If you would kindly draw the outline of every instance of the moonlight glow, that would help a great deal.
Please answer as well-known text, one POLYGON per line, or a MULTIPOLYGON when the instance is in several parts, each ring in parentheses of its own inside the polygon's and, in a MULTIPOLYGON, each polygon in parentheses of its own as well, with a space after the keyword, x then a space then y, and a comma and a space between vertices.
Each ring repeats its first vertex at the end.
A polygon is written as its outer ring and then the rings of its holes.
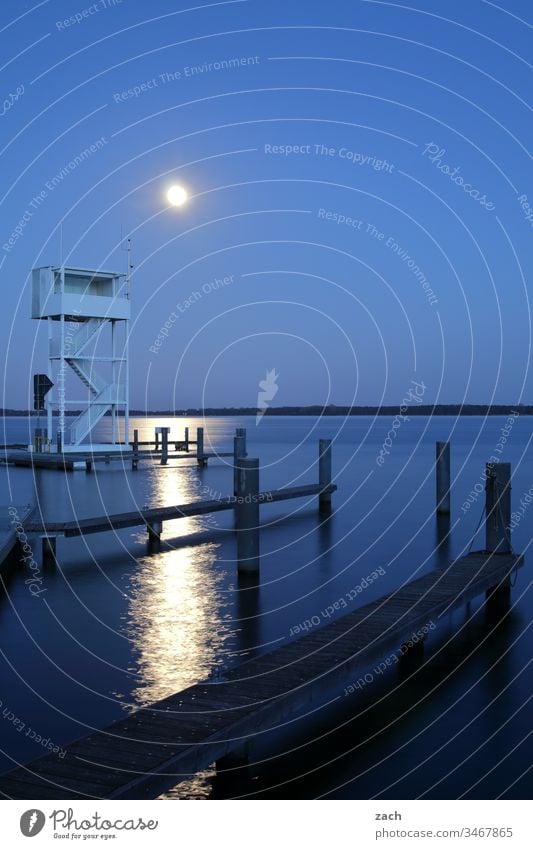
POLYGON ((173 185, 168 189, 167 194, 167 198, 170 204, 174 206, 182 206, 186 202, 188 197, 187 192, 182 186, 178 185, 173 185))

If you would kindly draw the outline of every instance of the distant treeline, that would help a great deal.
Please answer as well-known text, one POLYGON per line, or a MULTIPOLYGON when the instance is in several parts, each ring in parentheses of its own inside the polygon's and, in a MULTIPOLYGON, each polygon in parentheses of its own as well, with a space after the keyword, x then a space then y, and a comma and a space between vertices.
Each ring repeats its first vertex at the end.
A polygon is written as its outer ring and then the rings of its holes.
MULTIPOLYGON (((533 405, 506 405, 439 404, 408 406, 407 416, 431 416, 435 415, 446 416, 484 416, 488 415, 505 416, 517 411, 520 415, 533 415, 533 405)), ((361 406, 313 405, 300 407, 293 406, 269 408, 262 412, 268 416, 395 416, 398 412, 400 406, 361 406)), ((194 408, 175 410, 131 410, 129 415, 137 417, 160 417, 189 416, 193 417, 210 416, 255 416, 258 411, 254 407, 226 407, 224 408, 194 408)), ((2 416, 38 416, 36 411, 17 410, 6 408, 0 411, 2 416)), ((66 415, 78 415, 80 411, 67 411, 66 415)), ((47 415, 41 410, 41 416, 47 415)))

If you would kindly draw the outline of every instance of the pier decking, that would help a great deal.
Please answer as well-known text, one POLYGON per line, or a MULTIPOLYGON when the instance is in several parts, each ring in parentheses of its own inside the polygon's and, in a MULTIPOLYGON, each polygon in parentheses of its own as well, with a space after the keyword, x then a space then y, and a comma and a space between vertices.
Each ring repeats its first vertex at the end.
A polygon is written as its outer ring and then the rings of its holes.
POLYGON ((155 796, 239 748, 254 736, 287 722, 323 694, 325 687, 340 687, 354 680, 365 665, 404 645, 418 630, 485 592, 491 599, 508 596, 512 573, 524 564, 522 555, 479 552, 463 557, 446 569, 434 570, 388 594, 272 652, 246 662, 230 671, 222 683, 201 682, 70 744, 63 758, 50 754, 0 777, 0 795, 7 798, 24 799, 142 798, 155 796))

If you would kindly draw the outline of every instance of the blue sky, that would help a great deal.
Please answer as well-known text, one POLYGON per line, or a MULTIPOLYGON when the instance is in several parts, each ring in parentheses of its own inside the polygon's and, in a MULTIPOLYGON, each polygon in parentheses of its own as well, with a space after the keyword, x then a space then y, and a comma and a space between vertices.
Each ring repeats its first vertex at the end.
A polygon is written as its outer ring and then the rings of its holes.
POLYGON ((2 406, 26 407, 31 375, 46 368, 45 326, 30 320, 30 268, 60 262, 59 226, 62 221, 65 264, 124 270, 123 236, 132 237, 135 267, 132 285, 131 372, 133 407, 255 406, 259 383, 272 368, 279 374, 275 404, 400 404, 413 378, 424 383, 427 402, 531 402, 529 288, 533 210, 530 152, 531 8, 526 0, 421 2, 416 5, 355 0, 320 3, 249 0, 208 4, 98 0, 2 3, 3 105, 0 126, 2 176, 1 339, 5 365, 2 406), (192 198, 184 208, 169 208, 164 193, 172 183, 184 183, 192 198), (76 167, 68 165, 92 144, 97 148, 76 167))

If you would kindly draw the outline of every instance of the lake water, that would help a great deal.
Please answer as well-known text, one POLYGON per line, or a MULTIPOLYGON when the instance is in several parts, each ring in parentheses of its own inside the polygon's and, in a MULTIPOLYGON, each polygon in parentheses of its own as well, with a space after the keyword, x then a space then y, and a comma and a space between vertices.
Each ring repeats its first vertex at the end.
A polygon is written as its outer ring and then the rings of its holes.
MULTIPOLYGON (((262 490, 317 481, 318 438, 333 438, 334 510, 331 520, 320 522, 315 498, 262 506, 261 579, 258 589, 237 579, 231 512, 165 523, 163 551, 150 555, 142 528, 58 541, 59 567, 42 572, 42 593, 34 598, 27 588, 28 572, 19 567, 0 596, 0 771, 47 753, 46 744, 60 746, 122 717, 124 712, 161 698, 288 641, 293 627, 329 608, 380 566, 380 573, 339 616, 460 555, 468 546, 482 516, 484 463, 493 455, 512 464, 514 509, 533 484, 530 418, 515 418, 502 442, 506 417, 416 418, 401 424, 381 467, 376 460, 391 427, 391 418, 350 418, 264 417, 257 426, 254 418, 133 419, 142 439, 153 439, 154 425, 170 425, 171 437, 182 438, 184 428, 206 427, 206 450, 230 451, 236 426, 247 427, 249 456, 260 458, 262 490), (434 466, 435 440, 452 441, 452 514, 449 537, 435 518, 434 466), (461 507, 473 490, 468 511, 461 507)), ((513 607, 505 623, 493 633, 475 604, 439 621, 427 640, 427 661, 416 676, 400 678, 397 669, 379 677, 356 697, 336 694, 332 705, 266 739, 258 738, 250 774, 228 785, 211 770, 177 786, 167 797, 394 798, 529 798, 533 789, 531 583, 529 550, 533 512, 526 510, 513 534, 513 546, 527 555, 513 592, 513 607)), ((199 470, 194 460, 169 460, 168 466, 143 461, 136 472, 115 463, 96 466, 96 473, 0 468, 3 505, 37 501, 37 510, 45 519, 56 520, 126 511, 147 505, 175 504, 232 493, 231 458, 222 458, 199 470)), ((6 418, 2 442, 28 442, 28 420, 6 418)), ((105 419, 94 441, 109 439, 110 420, 105 419)), ((480 531, 473 548, 484 548, 484 536, 480 531)))

